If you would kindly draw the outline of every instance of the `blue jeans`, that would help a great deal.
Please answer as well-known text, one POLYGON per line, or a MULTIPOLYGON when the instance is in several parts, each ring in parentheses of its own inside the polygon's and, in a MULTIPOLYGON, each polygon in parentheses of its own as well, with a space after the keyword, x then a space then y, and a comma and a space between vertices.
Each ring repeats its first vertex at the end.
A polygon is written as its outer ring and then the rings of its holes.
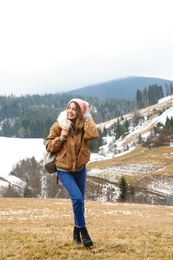
POLYGON ((86 168, 85 166, 82 170, 75 172, 67 172, 59 170, 57 170, 57 174, 59 179, 69 195, 72 202, 73 211, 74 215, 74 225, 79 228, 85 227, 86 226, 84 212, 85 211, 84 204, 84 200, 86 181, 86 168))

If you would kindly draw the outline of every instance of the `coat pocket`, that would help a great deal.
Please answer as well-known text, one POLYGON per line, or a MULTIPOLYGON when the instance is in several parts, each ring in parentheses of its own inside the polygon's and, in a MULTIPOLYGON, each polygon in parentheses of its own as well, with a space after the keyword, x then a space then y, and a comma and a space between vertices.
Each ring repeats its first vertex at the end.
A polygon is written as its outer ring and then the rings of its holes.
POLYGON ((86 147, 81 147, 77 160, 77 167, 80 168, 87 164, 90 159, 90 153, 89 149, 85 148, 86 147))
POLYGON ((67 154, 65 150, 63 150, 59 152, 58 153, 55 160, 56 167, 59 168, 66 170, 70 170, 72 167, 72 156, 71 156, 68 154, 67 154))

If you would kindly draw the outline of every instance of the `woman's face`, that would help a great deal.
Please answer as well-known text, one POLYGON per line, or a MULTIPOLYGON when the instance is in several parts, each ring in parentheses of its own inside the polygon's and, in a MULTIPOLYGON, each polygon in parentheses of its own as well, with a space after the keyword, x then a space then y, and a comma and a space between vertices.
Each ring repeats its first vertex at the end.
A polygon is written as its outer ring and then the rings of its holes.
POLYGON ((67 109, 67 117, 68 119, 73 121, 74 120, 77 118, 77 111, 76 106, 74 102, 70 103, 70 104, 67 109))

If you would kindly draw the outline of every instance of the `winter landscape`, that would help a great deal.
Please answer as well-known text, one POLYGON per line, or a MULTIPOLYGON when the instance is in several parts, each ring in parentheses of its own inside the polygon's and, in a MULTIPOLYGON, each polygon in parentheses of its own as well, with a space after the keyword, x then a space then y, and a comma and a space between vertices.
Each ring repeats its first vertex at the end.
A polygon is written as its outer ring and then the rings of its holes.
MULTIPOLYGON (((119 196, 119 192, 118 183, 122 175, 128 178, 129 180, 138 175, 138 191, 137 195, 139 198, 144 189, 148 192, 150 199, 142 201, 152 204, 157 197, 156 204, 165 203, 165 197, 166 199, 166 204, 172 204, 173 192, 172 188, 173 180, 171 171, 165 173, 164 170, 166 169, 164 161, 158 161, 159 157, 166 158, 173 156, 173 149, 171 144, 167 147, 160 148, 162 151, 166 151, 163 156, 158 154, 157 159, 154 163, 147 159, 142 161, 139 159, 134 162, 130 161, 125 163, 119 160, 125 156, 130 155, 136 151, 138 147, 138 140, 140 135, 144 141, 151 133, 151 131, 155 125, 159 123, 164 125, 167 117, 171 118, 173 114, 173 109, 172 104, 173 96, 169 96, 158 101, 158 104, 140 110, 140 113, 145 119, 136 126, 132 128, 126 136, 115 141, 115 134, 112 132, 103 139, 104 146, 101 146, 98 154, 91 154, 91 159, 88 165, 88 181, 93 183, 93 178, 104 180, 104 182, 100 188, 102 191, 100 196, 99 193, 95 196, 95 200, 106 202, 107 201, 116 202, 119 196), (161 115, 153 112, 165 109, 161 115), (94 165, 99 162, 102 162, 102 168, 94 165), (145 187, 142 183, 143 178, 145 181, 145 187), (149 178, 145 179, 147 174, 149 178), (110 199, 107 199, 108 195, 110 199)), ((41 165, 44 149, 44 144, 43 139, 24 139, 0 137, 1 152, 0 191, 1 192, 10 185, 15 186, 25 185, 25 183, 15 176, 11 174, 15 165, 24 159, 34 157, 41 165), (10 149, 10 155, 7 153, 10 149)), ((98 128, 102 130, 104 128, 108 129, 119 119, 115 118, 114 120, 98 124, 98 128)), ((133 113, 122 116, 126 118, 130 119, 133 115, 133 113)), ((146 154, 150 153, 149 149, 145 148, 146 154)), ((38 197, 47 197, 45 193, 38 197)), ((159 148, 155 150, 159 152, 159 148)), ((135 156, 132 155, 134 160, 135 156)))
MULTIPOLYGON (((41 259, 119 259, 141 260, 145 259, 156 260, 173 260, 173 251, 172 247, 173 239, 172 233, 173 217, 173 144, 152 148, 144 147, 139 144, 139 135, 144 141, 150 136, 153 128, 157 124, 164 124, 167 117, 171 118, 173 113, 172 102, 173 97, 170 96, 159 101, 156 105, 140 110, 143 120, 135 127, 131 127, 129 132, 122 138, 115 140, 115 134, 110 128, 118 119, 98 124, 99 129, 109 129, 109 134, 103 138, 103 144, 100 148, 98 154, 91 154, 91 159, 87 166, 88 171, 85 208, 87 224, 94 243, 94 247, 87 249, 80 245, 74 245, 72 240, 73 220, 73 215, 70 201, 65 193, 61 193, 61 185, 51 182, 51 189, 58 190, 56 198, 48 196, 46 176, 53 181, 54 177, 43 170, 42 163, 43 153, 45 149, 43 139, 24 139, 0 137, 1 153, 0 182, 0 227, 0 260, 41 259), (3 194, 10 187, 23 192, 27 184, 28 164, 24 164, 23 168, 18 168, 21 178, 14 176, 15 167, 29 158, 33 163, 31 173, 35 186, 40 178, 41 188, 35 197, 12 197, 8 194, 4 199, 3 194), (125 202, 120 200, 120 190, 118 183, 123 175, 126 179, 131 192, 125 202), (162 111, 161 115, 158 111, 162 111)), ((133 113, 123 116, 129 119, 134 116, 133 113)))
POLYGON ((9 0, 0 2, 1 39, 0 48, 0 205, 0 260, 161 260, 173 260, 173 101, 173 43, 172 0, 161 1, 131 1, 101 0, 87 1, 73 0, 57 1, 35 0, 37 1, 9 0), (74 221, 71 202, 67 193, 61 184, 57 182, 56 173, 50 174, 43 168, 44 141, 51 125, 73 97, 78 97, 87 101, 94 120, 97 124, 101 138, 89 143, 92 153, 87 168, 87 179, 85 197, 85 212, 87 228, 94 245, 88 248, 73 242, 74 221))

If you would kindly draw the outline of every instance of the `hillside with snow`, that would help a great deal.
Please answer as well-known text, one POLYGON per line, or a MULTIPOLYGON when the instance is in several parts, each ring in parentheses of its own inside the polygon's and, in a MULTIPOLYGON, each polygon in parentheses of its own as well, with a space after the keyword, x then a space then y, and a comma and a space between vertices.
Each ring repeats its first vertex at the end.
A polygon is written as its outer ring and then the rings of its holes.
MULTIPOLYGON (((129 176, 140 175, 141 177, 138 181, 138 189, 140 189, 139 195, 144 188, 143 178, 145 177, 145 189, 149 191, 150 195, 153 193, 163 199, 165 196, 171 198, 171 202, 172 204, 173 190, 172 192, 173 179, 171 174, 166 178, 165 172, 162 177, 157 178, 151 174, 155 174, 160 171, 164 170, 164 163, 155 165, 148 160, 143 162, 137 161, 134 163, 122 163, 118 165, 108 165, 102 166, 102 170, 98 167, 88 167, 88 181, 90 185, 96 185, 101 187, 95 197, 96 200, 107 201, 108 193, 111 201, 116 201, 119 196, 119 188, 117 187, 118 181, 121 176, 129 176), (104 183, 97 182, 92 178, 103 179, 104 183), (146 180, 146 173, 150 174, 149 175, 146 180), (102 191, 99 196, 100 189, 102 191)), ((159 100, 158 104, 140 110, 138 113, 142 116, 143 120, 136 126, 131 126, 125 136, 116 140, 114 131, 109 131, 109 134, 103 138, 104 145, 100 147, 100 150, 98 154, 92 154, 89 165, 94 165, 93 162, 106 162, 112 159, 116 160, 126 154, 130 154, 137 149, 139 136, 145 141, 150 134, 152 130, 158 123, 165 124, 166 118, 171 118, 173 114, 173 96, 170 96, 159 100), (162 111, 162 114, 157 112, 162 111)), ((22 187, 27 183, 24 183, 18 178, 10 173, 14 170, 13 169, 21 160, 34 157, 41 165, 43 153, 45 148, 44 147, 43 139, 24 139, 0 137, 1 155, 0 180, 0 193, 4 192, 4 187, 8 187, 9 185, 22 186, 22 187)), ((111 129, 111 126, 117 122, 118 118, 98 124, 98 128, 102 129, 111 129)), ((123 116, 123 120, 127 119, 130 121, 133 117, 135 112, 123 116)), ((167 156, 172 156, 170 151, 167 156)), ((153 198, 153 197, 149 201, 150 204, 153 198)), ((46 188, 42 187, 42 191, 46 188)), ((89 194, 87 198, 91 198, 89 194)))
MULTIPOLYGON (((141 116, 145 118, 146 119, 135 127, 135 128, 132 126, 128 134, 123 138, 118 139, 115 143, 120 154, 126 150, 127 146, 127 144, 130 149, 130 150, 135 148, 136 146, 137 138, 138 140, 140 134, 144 140, 147 138, 151 131, 158 123, 165 124, 166 119, 167 117, 169 118, 173 117, 173 96, 169 96, 167 97, 159 100, 158 104, 139 110, 138 112, 141 116), (158 115, 157 111, 163 111, 164 109, 164 112, 160 115, 158 115)), ((98 124, 98 128, 102 129, 102 131, 105 127, 107 129, 109 128, 118 121, 118 117, 109 121, 98 124)), ((102 148, 105 153, 106 154, 110 155, 109 152, 110 152, 108 148, 109 147, 111 143, 115 141, 115 136, 113 135, 111 136, 107 136, 107 145, 103 147, 102 148)), ((124 121, 125 119, 130 120, 134 116, 134 112, 126 115, 123 115, 124 121)), ((112 156, 114 155, 113 153, 112 156)))

